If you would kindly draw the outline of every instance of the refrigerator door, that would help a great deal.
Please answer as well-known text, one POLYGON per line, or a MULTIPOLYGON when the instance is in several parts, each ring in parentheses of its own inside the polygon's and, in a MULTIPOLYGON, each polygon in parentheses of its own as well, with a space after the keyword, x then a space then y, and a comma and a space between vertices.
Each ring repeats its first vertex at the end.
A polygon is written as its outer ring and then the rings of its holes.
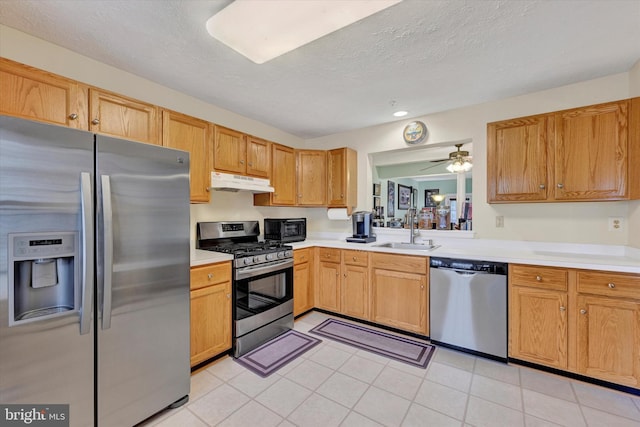
POLYGON ((97 252, 98 275, 97 366, 98 423, 99 427, 134 425, 189 394, 190 387, 189 340, 189 306, 190 302, 189 247, 189 153, 172 149, 97 136, 96 172, 98 217, 97 252))
POLYGON ((93 134, 19 119, 0 116, 0 402, 4 404, 70 404, 70 425, 75 426, 92 426, 94 422, 94 333, 91 319, 92 307, 93 260, 92 193, 91 184, 93 173, 93 134), (80 319, 84 315, 85 333, 81 334, 80 319), (84 200, 80 189, 83 180, 85 184, 84 200))

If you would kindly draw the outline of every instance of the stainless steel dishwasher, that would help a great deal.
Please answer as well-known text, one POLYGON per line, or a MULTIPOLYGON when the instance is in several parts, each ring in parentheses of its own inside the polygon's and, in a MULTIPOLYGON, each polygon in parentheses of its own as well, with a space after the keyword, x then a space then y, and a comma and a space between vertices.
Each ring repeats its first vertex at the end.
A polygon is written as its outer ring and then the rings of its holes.
POLYGON ((433 342, 474 353, 478 353, 499 360, 507 361, 507 264, 505 263, 432 257, 430 263, 430 337, 433 342))

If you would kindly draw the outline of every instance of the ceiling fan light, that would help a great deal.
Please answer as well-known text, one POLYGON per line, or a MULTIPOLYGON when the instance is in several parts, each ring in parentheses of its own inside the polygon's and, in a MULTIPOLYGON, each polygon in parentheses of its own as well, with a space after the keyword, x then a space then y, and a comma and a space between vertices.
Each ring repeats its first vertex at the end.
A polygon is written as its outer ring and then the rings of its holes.
POLYGON ((456 159, 450 164, 446 167, 447 170, 452 173, 465 172, 469 171, 472 167, 472 163, 468 161, 459 159, 456 159))
POLYGON ((318 0, 273 0, 269 1, 259 0, 245 0, 233 2, 213 16, 205 24, 210 35, 257 64, 261 64, 329 34, 400 2, 402 0, 382 0, 376 1, 362 0, 340 1, 318 0))

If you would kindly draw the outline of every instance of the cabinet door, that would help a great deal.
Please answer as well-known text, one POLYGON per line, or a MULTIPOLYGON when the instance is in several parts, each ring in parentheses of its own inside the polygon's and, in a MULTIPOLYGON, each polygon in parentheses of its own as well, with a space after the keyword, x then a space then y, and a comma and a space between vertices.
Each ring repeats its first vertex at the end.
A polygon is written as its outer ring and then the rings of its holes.
POLYGON ((219 284, 191 291, 191 367, 231 348, 231 282, 219 284))
POLYGON ((216 125, 215 129, 214 150, 213 149, 214 161, 214 170, 230 173, 235 173, 243 175, 246 173, 246 166, 245 162, 246 154, 246 146, 245 135, 240 132, 222 127, 216 125))
POLYGON ((357 199, 357 154, 354 150, 347 148, 341 148, 327 151, 327 201, 329 207, 346 207, 350 210, 356 205, 357 199))
POLYGON ((488 124, 487 155, 487 170, 488 202, 517 201, 537 201, 546 200, 548 183, 547 150, 550 134, 548 122, 553 116, 536 116, 488 124))
POLYGON ((295 205, 296 186, 295 167, 295 154, 292 148, 276 144, 272 144, 272 164, 271 183, 275 190, 275 192, 271 194, 272 200, 273 205, 295 205))
POLYGON ((305 263, 294 265, 294 304, 293 313, 295 317, 313 308, 313 299, 311 291, 312 291, 310 279, 310 275, 311 271, 309 262, 305 262, 305 263))
POLYGON ((393 271, 373 268, 372 289, 373 302, 371 318, 372 321, 401 329, 426 335, 428 330, 427 311, 428 294, 426 276, 412 273, 393 271))
POLYGON ((296 150, 297 188, 297 204, 305 206, 321 206, 326 205, 326 152, 319 150, 296 150))
POLYGON ((0 113, 13 116, 81 129, 88 130, 87 110, 88 106, 88 96, 86 88, 74 81, 2 58, 0 60, 0 113))
POLYGON ((568 340, 567 331, 567 292, 513 286, 510 292, 509 317, 510 332, 509 337, 509 356, 515 358, 540 364, 560 369, 567 369, 567 361, 568 340))
POLYGON ((368 268, 366 267, 351 265, 343 265, 343 275, 341 287, 341 314, 363 319, 368 320, 369 302, 368 294, 369 294, 368 268))
POLYGON ((554 199, 559 200, 613 200, 627 198, 628 125, 627 121, 629 101, 620 101, 556 113, 555 151, 555 180, 554 199))
POLYGON ((160 121, 158 110, 156 106, 93 88, 89 88, 90 104, 89 108, 90 130, 94 132, 135 141, 160 145, 161 143, 159 135, 160 121))
POLYGON ((594 296, 578 295, 578 358, 578 373, 608 381, 637 388, 640 384, 640 301, 594 296))
POLYGON ((246 174, 248 175, 265 178, 270 178, 271 160, 271 143, 267 141, 258 138, 247 136, 247 155, 246 174))
POLYGON ((190 174, 191 202, 198 202, 209 203, 209 197, 210 173, 209 160, 211 129, 210 124, 205 121, 166 110, 162 110, 163 122, 162 145, 167 147, 174 148, 190 152, 190 174))
POLYGON ((316 306, 319 308, 329 310, 335 312, 340 312, 341 305, 340 304, 340 263, 324 262, 320 262, 318 280, 316 283, 316 306))

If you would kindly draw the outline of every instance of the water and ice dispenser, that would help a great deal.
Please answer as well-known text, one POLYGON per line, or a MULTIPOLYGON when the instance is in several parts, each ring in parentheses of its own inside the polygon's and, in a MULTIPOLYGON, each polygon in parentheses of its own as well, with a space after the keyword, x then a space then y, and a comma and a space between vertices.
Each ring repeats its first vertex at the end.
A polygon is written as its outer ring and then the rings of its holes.
POLYGON ((74 232, 58 232, 54 233, 9 233, 9 325, 13 325, 56 317, 79 309, 79 276, 78 235, 74 232))

